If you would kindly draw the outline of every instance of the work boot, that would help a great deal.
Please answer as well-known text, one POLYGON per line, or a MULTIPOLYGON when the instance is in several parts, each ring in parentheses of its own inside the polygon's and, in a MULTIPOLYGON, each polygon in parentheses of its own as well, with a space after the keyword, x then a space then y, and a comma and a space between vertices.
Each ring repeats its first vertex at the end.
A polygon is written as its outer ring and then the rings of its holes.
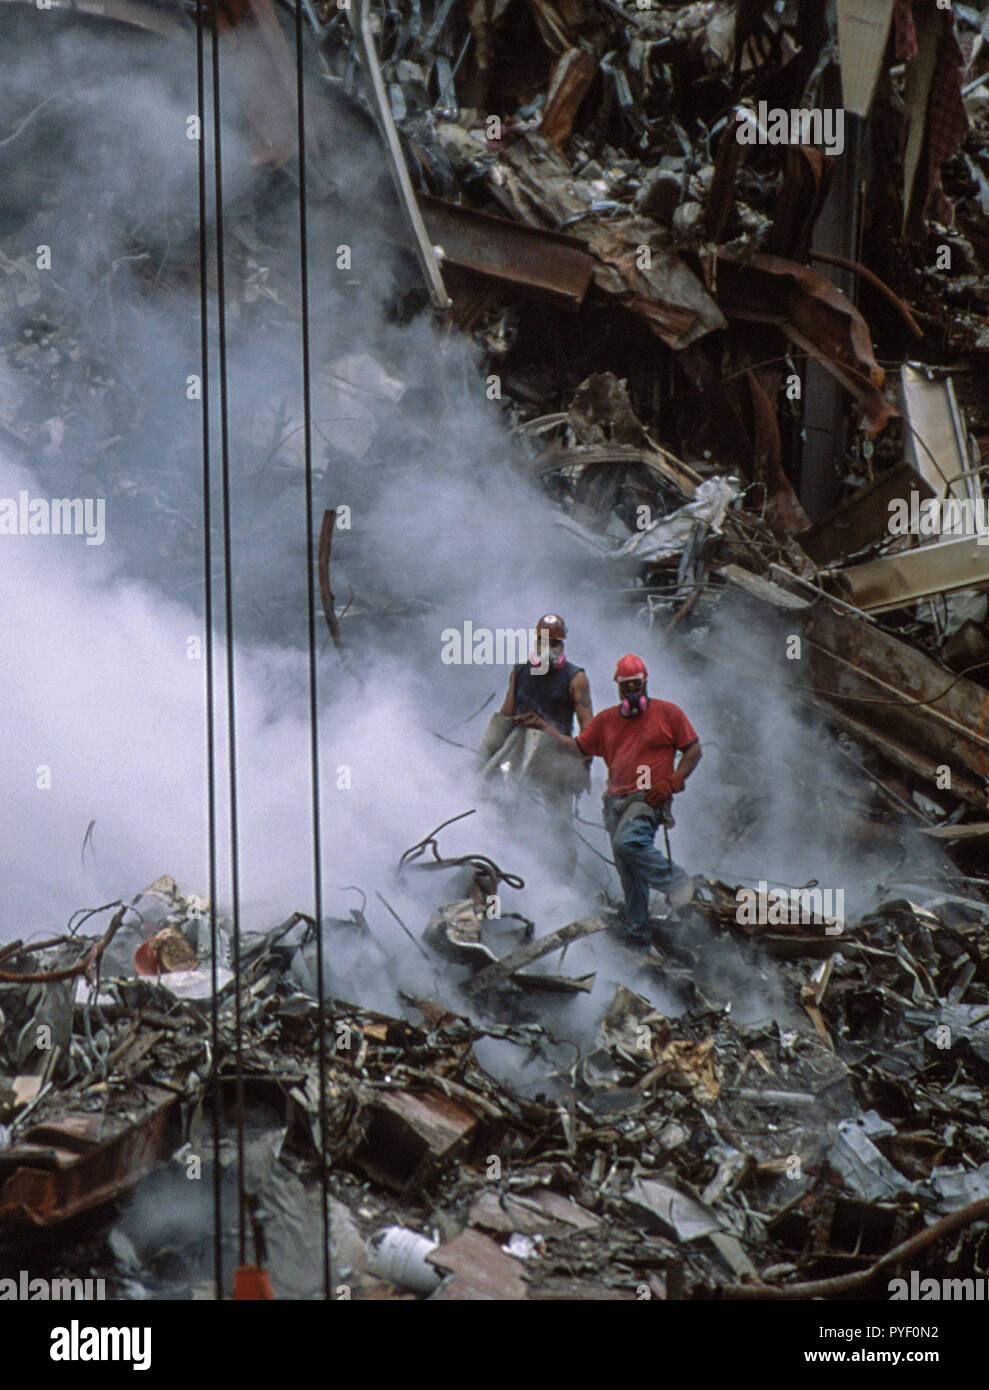
POLYGON ((676 911, 680 911, 693 901, 696 891, 694 881, 688 877, 674 889, 668 896, 667 900, 672 908, 676 911))

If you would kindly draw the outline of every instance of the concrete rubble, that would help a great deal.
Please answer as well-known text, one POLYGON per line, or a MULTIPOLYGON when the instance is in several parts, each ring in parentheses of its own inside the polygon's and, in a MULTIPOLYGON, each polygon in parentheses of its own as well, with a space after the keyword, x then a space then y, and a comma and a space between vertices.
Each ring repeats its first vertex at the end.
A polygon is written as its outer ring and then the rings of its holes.
MULTIPOLYGON (((543 489, 598 586, 618 589, 697 673, 736 656, 718 649, 719 612, 803 638, 809 657, 791 683, 809 718, 849 756, 849 805, 865 836, 910 832, 943 854, 947 887, 906 881, 860 920, 746 923, 735 884, 697 876, 693 903, 666 921, 614 991, 564 961, 568 946, 610 928, 604 912, 571 922, 486 919, 484 902, 512 877, 482 853, 445 859, 431 831, 397 868, 438 867, 434 916, 404 928, 437 969, 438 997, 396 996, 391 1015, 328 996, 320 1038, 314 922, 301 912, 235 944, 222 918, 212 958, 206 909, 166 877, 129 903, 107 906, 105 929, 0 944, 0 1266, 29 1240, 54 1271, 105 1276, 117 1297, 212 1297, 210 1236, 202 1202, 220 1192, 224 1266, 235 1262, 234 1115, 244 1112, 249 1193, 277 1297, 320 1298, 320 1261, 301 1240, 319 1222, 321 1163, 329 1186, 334 1285, 361 1299, 511 1300, 873 1297, 902 1266, 964 1278, 985 1270, 989 1207, 989 737, 989 552, 984 535, 890 528, 896 508, 950 500, 985 518, 983 472, 989 462, 989 29, 976 5, 942 13, 918 0, 885 7, 853 60, 843 42, 855 4, 515 0, 469 5, 401 3, 375 10, 371 27, 385 111, 361 66, 360 16, 318 3, 307 14, 310 58, 331 109, 382 131, 381 159, 399 188, 366 233, 407 251, 402 313, 443 298, 446 327, 473 339, 514 433, 513 468, 543 489), (768 109, 845 101, 845 162, 813 144, 747 145, 737 130, 768 109), (787 1016, 742 1024, 704 949, 716 942, 774 988, 787 1016), (596 1008, 593 1037, 558 1032, 559 1011, 577 999, 596 1008), (649 1001, 657 981, 679 1001, 672 1017, 649 1001), (133 1218, 162 1197, 175 1221, 133 1218), (205 1180, 182 1188, 191 1161, 205 1180)), ((0 235, 0 437, 53 478, 68 436, 95 398, 110 495, 155 497, 163 527, 151 548, 177 582, 199 563, 166 472, 129 476, 128 441, 157 422, 115 360, 127 331, 100 348, 8 239, 0 235)), ((338 476, 358 477, 401 441, 399 369, 365 348, 318 362, 314 389, 328 418, 357 402, 347 427, 323 439, 338 476)), ((289 11, 255 0, 240 19, 262 88, 244 89, 257 180, 282 178, 293 157, 289 11)), ((243 324, 262 312, 294 325, 299 305, 262 208, 232 225, 230 291, 243 324)), ((358 556, 334 599, 328 530, 320 574, 327 625, 342 652, 361 621, 391 622, 429 603, 358 556)), ((259 409, 236 423, 245 458, 275 453, 298 423, 259 409)), ((118 4, 105 23, 189 33, 190 7, 118 4)), ((265 484, 274 510, 299 479, 289 444, 265 484)), ((158 280, 142 268, 146 296, 176 294, 195 268, 182 257, 158 280)), ((358 910, 322 924, 324 948, 371 929, 358 910)), ((259 624, 277 627, 278 575, 253 593, 259 624)), ((27 173, 9 195, 26 217, 41 194, 27 173)), ((309 161, 317 171, 327 131, 315 107, 309 161)))
MULTIPOLYGON (((979 1269, 989 1202, 989 953, 985 947, 989 905, 950 897, 926 907, 900 898, 830 936, 828 927, 740 928, 728 887, 702 880, 694 902, 641 962, 629 952, 630 981, 662 980, 680 994, 682 1012, 668 1018, 631 985, 599 1001, 597 1036, 580 1047, 540 1023, 540 973, 525 971, 536 950, 512 953, 484 991, 477 989, 490 964, 444 962, 442 1000, 406 996, 392 1017, 337 998, 327 999, 325 1109, 335 1282, 359 1297, 552 1298, 668 1298, 799 1297, 808 1284, 855 1276, 866 1297, 879 1260, 907 1240, 926 1250, 919 1267, 937 1273, 947 1252, 933 1223, 953 1217, 952 1272, 979 1269), (703 971, 704 942, 729 937, 752 971, 779 981, 793 1022, 733 1022, 731 993, 703 971), (390 1265, 384 1277, 375 1244, 388 1226, 417 1232, 434 1244, 424 1258, 443 1282, 390 1265), (513 1062, 482 1066, 475 1048, 497 1039, 513 1062)), ((197 905, 164 879, 172 901, 159 929, 179 932, 198 956, 195 969, 136 975, 130 958, 147 936, 147 894, 116 913, 111 940, 72 935, 39 947, 13 944, 2 949, 0 1091, 0 1243, 9 1250, 82 1230, 72 1258, 58 1241, 57 1268, 106 1277, 118 1296, 209 1297, 209 1232, 176 1234, 191 1224, 188 1167, 194 1156, 211 1175, 211 1097, 221 1097, 224 1239, 232 1259, 235 986, 224 922, 217 981, 219 1059, 211 1059, 211 962, 197 905), (139 1224, 132 1214, 167 1193, 173 1223, 139 1224)), ((284 1222, 302 1231, 319 1208, 319 1045, 316 998, 299 984, 315 934, 312 920, 297 915, 268 933, 243 939, 239 973, 249 1194, 270 1234, 268 1253, 276 1296, 319 1296, 319 1262, 300 1268, 284 1222)), ((367 929, 352 919, 325 924, 326 941, 367 929)), ((559 952, 567 935, 546 939, 559 952)))

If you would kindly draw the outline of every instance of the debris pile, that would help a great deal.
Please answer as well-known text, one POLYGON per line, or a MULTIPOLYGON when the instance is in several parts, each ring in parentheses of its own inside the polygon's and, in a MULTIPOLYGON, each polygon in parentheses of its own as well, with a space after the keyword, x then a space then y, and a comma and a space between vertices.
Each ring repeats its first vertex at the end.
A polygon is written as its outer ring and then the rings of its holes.
MULTIPOLYGON (((677 643, 700 674, 735 658, 719 648, 717 612, 760 613, 806 655, 757 674, 788 685, 851 760, 862 837, 907 822, 952 855, 945 889, 913 885, 857 921, 813 911, 794 926, 770 900, 747 922, 734 884, 696 877, 693 898, 605 996, 591 946, 610 927, 603 913, 563 924, 488 918, 483 904, 514 876, 482 854, 444 859, 431 832, 402 858, 407 869, 432 850, 437 910, 410 934, 438 969, 439 997, 401 996, 392 1015, 319 991, 314 949, 371 933, 363 911, 318 925, 303 914, 242 940, 164 878, 115 914, 104 932, 0 945, 0 1258, 54 1234, 53 1267, 105 1275, 119 1297, 209 1296, 212 1187, 217 1191, 226 1273, 235 1266, 237 1166, 278 1296, 320 1297, 320 1183, 329 1183, 334 1285, 364 1298, 502 1299, 874 1296, 901 1267, 983 1271, 989 1200, 989 891, 978 849, 989 833, 989 569, 982 476, 989 444, 985 354, 989 347, 989 26, 975 7, 903 0, 820 3, 506 0, 490 5, 397 3, 372 16, 365 0, 349 12, 326 2, 309 19, 324 83, 308 160, 317 174, 332 111, 378 122, 397 197, 366 217, 362 189, 315 187, 322 210, 414 255, 391 309, 410 316, 426 296, 477 344, 518 446, 513 462, 544 489, 596 586, 627 591, 643 624, 677 643), (742 1023, 720 964, 730 957, 780 1001, 773 1016, 742 1023), (775 138, 774 113, 814 115, 796 140, 775 138), (559 1030, 560 1008, 593 1007, 593 1026, 559 1030), (982 530, 945 529, 947 504, 982 530)), ((0 432, 7 447, 52 479, 71 450, 100 462, 103 491, 163 517, 155 563, 179 587, 199 573, 186 462, 200 447, 196 427, 174 434, 126 367, 126 318, 99 317, 103 343, 64 287, 43 282, 27 253, 37 186, 26 176, 13 195, 0 251, 0 299, 10 314, 0 371, 0 432), (163 438, 158 471, 131 477, 126 454, 137 432, 163 438)), ((397 411, 408 386, 371 344, 327 356, 316 342, 318 415, 327 417, 324 484, 407 455, 397 411)), ((258 80, 242 89, 259 185, 270 195, 293 155, 287 11, 251 0, 242 43, 258 80), (266 61, 249 35, 266 23, 266 61)), ((273 250, 280 224, 262 208, 231 222, 229 290, 243 332, 297 325, 299 296, 273 250)), ((265 480, 246 505, 277 518, 299 481, 298 418, 244 406, 233 425, 245 471, 265 480)), ((319 557, 324 609, 334 642, 432 602, 380 577, 375 557, 351 562, 357 587, 337 614, 329 576, 332 510, 319 557)), ((144 297, 186 294, 198 273, 189 217, 157 263, 130 225, 105 282, 130 258, 144 297)), ((115 22, 189 35, 190 14, 123 4, 115 22)), ((268 573, 255 597, 262 632, 283 625, 281 581, 268 573)))
MULTIPOLYGON (((951 897, 927 905, 892 900, 860 923, 750 932, 740 927, 726 886, 700 882, 694 904, 641 963, 630 955, 629 974, 682 989, 683 1013, 665 1017, 642 992, 619 984, 586 1043, 559 1037, 516 1002, 533 997, 525 966, 606 924, 593 918, 534 941, 492 966, 480 959, 444 965, 443 1000, 404 996, 402 1015, 390 1016, 335 998, 325 1001, 322 1090, 317 998, 305 986, 316 927, 299 913, 268 933, 243 939, 239 965, 240 1077, 238 1082, 236 979, 217 961, 217 1033, 210 1024, 212 973, 199 905, 163 879, 113 919, 103 936, 4 947, 0 991, 0 1243, 10 1252, 88 1212, 98 1218, 68 1268, 106 1277, 118 1296, 208 1296, 207 1186, 213 1160, 212 1105, 222 1106, 221 1166, 227 1183, 234 1163, 235 1091, 241 1088, 251 1217, 264 1230, 276 1295, 319 1297, 319 1156, 325 1133, 335 1282, 359 1297, 506 1298, 656 1298, 806 1296, 808 1283, 834 1294, 896 1273, 898 1247, 909 1242, 912 1268, 940 1268, 950 1222, 952 1272, 962 1277, 980 1268, 989 1200, 989 956, 985 948, 989 906, 951 897), (750 973, 781 980, 794 1024, 734 1022, 730 994, 703 966, 704 954, 718 936, 734 938, 750 973), (142 914, 153 895, 169 902, 165 928, 182 937, 197 966, 144 977, 120 968, 150 929, 142 914), (141 1192, 168 1202, 170 1222, 138 1220, 141 1192), (478 1058, 483 1043, 500 1046, 496 1067, 478 1058), (106 1204, 123 1202, 122 1214, 111 1227, 106 1204)), ((327 952, 339 933, 368 930, 361 914, 324 927, 327 952)), ((228 1207, 223 1239, 232 1259, 235 1219, 228 1207)), ((229 959, 225 923, 217 938, 229 959)))
POLYGON ((369 55, 327 6, 323 56, 359 101, 358 62, 380 67, 382 101, 366 100, 381 129, 398 128, 418 214, 420 263, 436 259, 455 322, 478 341, 532 472, 561 508, 560 522, 614 569, 596 571, 598 585, 641 592, 645 618, 710 660, 709 625, 725 595, 783 614, 810 652, 801 697, 866 756, 881 797, 948 842, 983 834, 989 775, 983 711, 989 680, 989 524, 981 477, 989 455, 989 411, 983 355, 988 348, 989 58, 985 17, 975 7, 843 0, 832 9, 812 4, 625 4, 602 0, 512 0, 495 8, 438 6, 431 20, 400 4, 369 55))

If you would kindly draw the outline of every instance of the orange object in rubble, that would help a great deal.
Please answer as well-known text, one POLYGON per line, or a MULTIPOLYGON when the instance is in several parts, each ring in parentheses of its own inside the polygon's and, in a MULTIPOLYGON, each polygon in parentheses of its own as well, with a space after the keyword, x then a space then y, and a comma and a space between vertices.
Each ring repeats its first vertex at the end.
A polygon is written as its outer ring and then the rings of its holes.
POLYGON ((275 1296, 268 1271, 258 1264, 238 1267, 234 1273, 234 1301, 245 1301, 274 1300, 275 1296))
POLYGON ((197 953, 177 927, 171 926, 164 929, 138 947, 134 955, 135 969, 140 976, 153 976, 174 971, 195 969, 199 962, 197 953))

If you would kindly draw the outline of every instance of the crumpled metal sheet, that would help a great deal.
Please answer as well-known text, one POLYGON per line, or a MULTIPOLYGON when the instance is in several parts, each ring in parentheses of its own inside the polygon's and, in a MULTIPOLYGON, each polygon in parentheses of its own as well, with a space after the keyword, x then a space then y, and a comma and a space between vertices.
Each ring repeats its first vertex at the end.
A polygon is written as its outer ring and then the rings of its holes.
POLYGON ((648 1213, 667 1231, 683 1242, 693 1242, 720 1230, 722 1225, 717 1216, 710 1208, 663 1182, 649 1179, 638 1179, 628 1190, 625 1200, 635 1207, 648 1213))
POLYGON ((736 478, 716 477, 707 480, 698 487, 693 500, 669 515, 658 519, 643 531, 637 532, 616 548, 609 550, 602 546, 592 531, 571 517, 557 517, 557 524, 575 535, 599 555, 610 560, 633 559, 643 561, 657 560, 682 553, 690 543, 697 527, 716 534, 721 533, 725 517, 740 490, 736 478))
POLYGON ((706 480, 698 487, 693 500, 668 517, 659 519, 644 530, 635 534, 613 554, 612 559, 633 556, 645 560, 657 559, 681 552, 688 543, 696 525, 701 524, 716 535, 721 533, 725 517, 740 491, 738 480, 728 477, 717 477, 706 480))
POLYGON ((929 1185, 936 1195, 938 1210, 945 1215, 989 1195, 989 1161, 972 1170, 956 1167, 936 1167, 932 1170, 928 1180, 929 1185))
POLYGON ((694 274, 676 254, 655 244, 655 228, 647 219, 623 219, 619 221, 601 221, 583 228, 588 244, 599 264, 595 272, 596 283, 646 322, 662 341, 675 350, 684 349, 709 333, 728 326, 722 310, 694 274), (644 246, 649 249, 649 265, 645 266, 639 250, 644 246))
POLYGON ((487 185, 492 195, 522 222, 561 230, 573 225, 594 261, 594 280, 599 289, 644 319, 661 340, 674 350, 683 350, 712 331, 726 327, 725 315, 709 292, 681 258, 657 239, 655 223, 620 210, 614 218, 601 217, 592 186, 575 178, 565 159, 544 137, 531 133, 500 152, 499 162, 487 172, 487 185))
POLYGON ((882 391, 886 375, 875 359, 868 325, 855 307, 832 281, 798 263, 759 253, 743 256, 721 249, 717 253, 719 265, 719 302, 731 319, 778 324, 790 339, 834 376, 856 401, 870 434, 877 434, 898 412, 882 391))
POLYGON ((924 1037, 936 1048, 947 1038, 954 1042, 963 1039, 974 1054, 989 1066, 989 1006, 952 1003, 939 1000, 935 1010, 904 1010, 904 1021, 909 1024, 927 1025, 924 1037))
POLYGON ((857 1118, 839 1122, 836 1137, 828 1156, 829 1163, 841 1176, 849 1188, 867 1201, 890 1200, 903 1193, 913 1193, 916 1189, 916 1184, 903 1177, 884 1156, 869 1137, 868 1129, 875 1133, 875 1126, 863 1125, 857 1118))

